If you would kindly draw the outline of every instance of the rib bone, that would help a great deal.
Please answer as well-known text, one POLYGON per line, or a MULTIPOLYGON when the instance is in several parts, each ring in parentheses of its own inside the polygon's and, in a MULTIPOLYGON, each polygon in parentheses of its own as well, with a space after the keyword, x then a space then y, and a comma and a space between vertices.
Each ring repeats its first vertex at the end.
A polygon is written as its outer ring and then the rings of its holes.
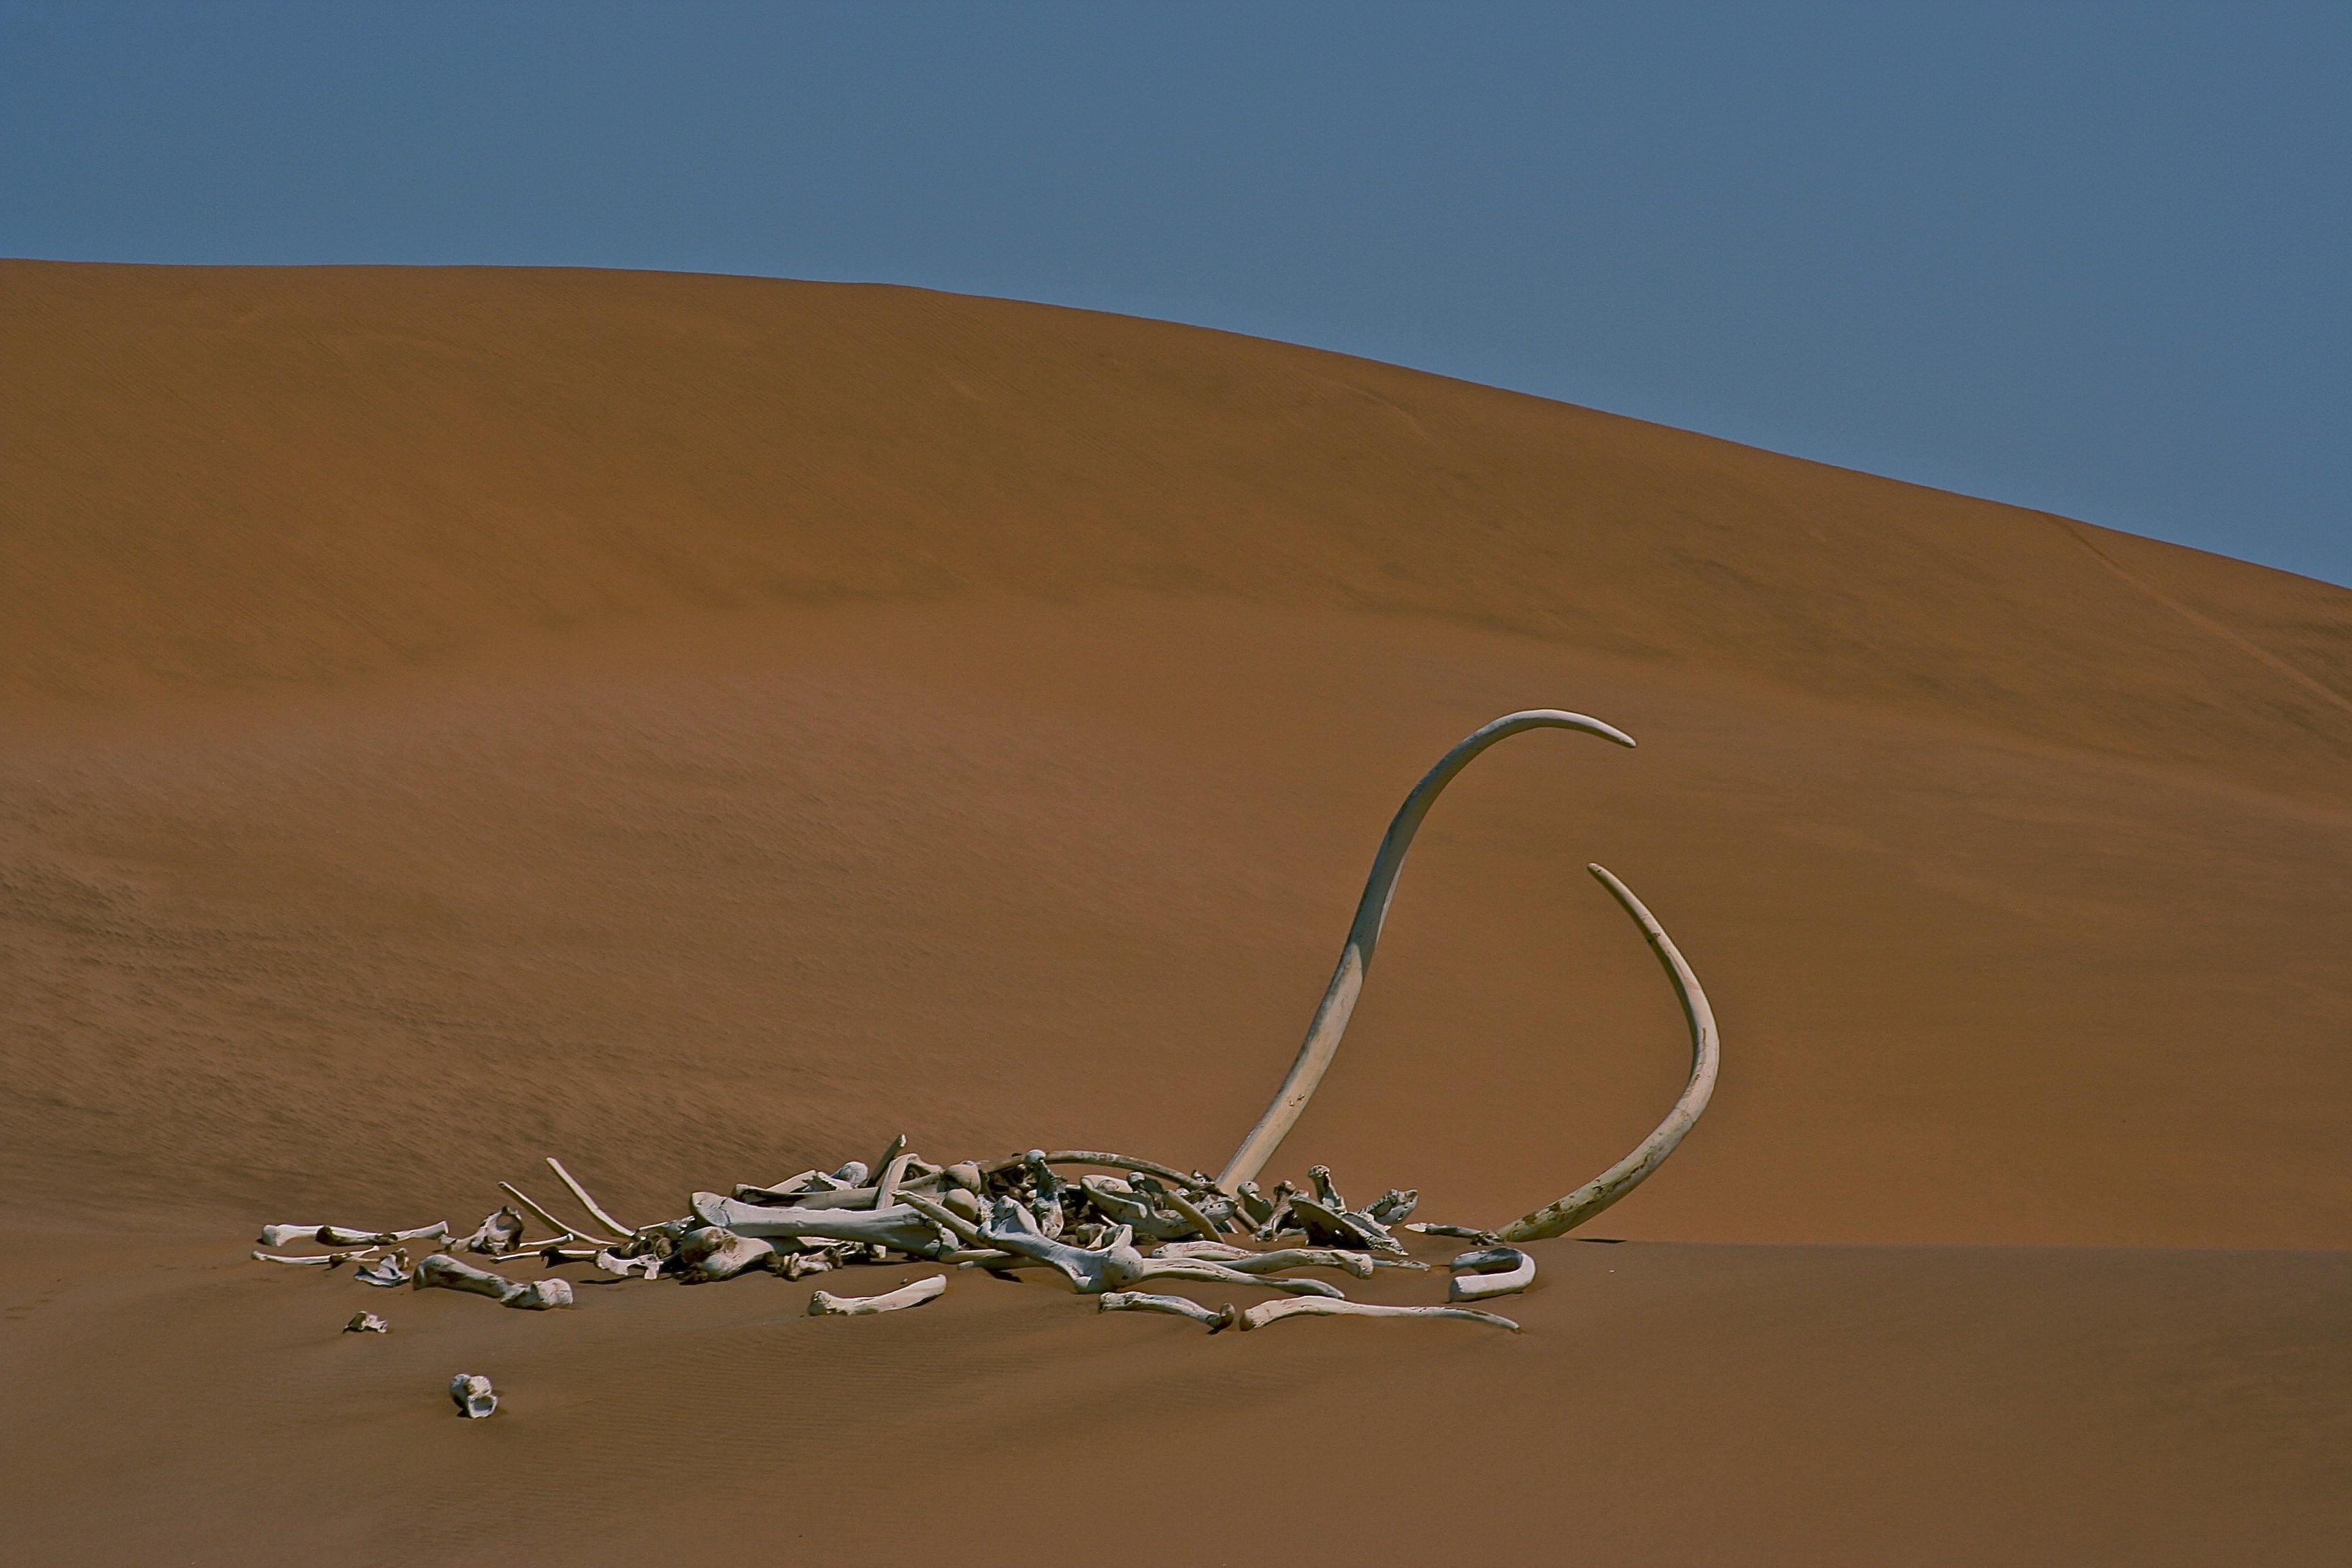
POLYGON ((1139 1310, 1181 1316, 1204 1325, 1211 1335, 1233 1326, 1239 1314, 1231 1303, 1213 1310, 1180 1296, 1131 1291, 1109 1291, 1097 1298, 1099 1311, 1139 1310))
POLYGON ((1408 794, 1383 837, 1333 976, 1291 1068, 1269 1106, 1217 1178, 1216 1185, 1229 1194, 1257 1174, 1299 1117, 1336 1054, 1367 973, 1407 850, 1438 794, 1478 754, 1507 737, 1541 726, 1576 730, 1632 748, 1635 742, 1612 726, 1583 715, 1549 709, 1512 713, 1486 724, 1451 749, 1408 794))
POLYGON ((586 1211, 600 1223, 607 1226, 619 1237, 626 1238, 636 1235, 636 1228, 625 1226, 615 1220, 601 1207, 582 1184, 553 1156, 547 1156, 546 1163, 586 1211))
POLYGON ((1465 1309, 1434 1306, 1391 1306, 1319 1299, 1307 1299, 1262 1303, 1241 1313, 1239 1326, 1246 1331, 1291 1316, 1350 1316, 1392 1318, 1453 1318, 1482 1322, 1509 1330, 1515 1333, 1523 1331, 1516 1322, 1495 1315, 1465 1309))
POLYGON ((1596 1215, 1633 1190, 1663 1163, 1704 1112, 1717 1080, 1720 1044, 1713 1014, 1697 978, 1653 915, 1622 881, 1598 864, 1587 867, 1642 931, 1664 970, 1683 1006, 1691 1039, 1692 1070, 1685 1091, 1663 1121, 1626 1157, 1585 1185, 1503 1227, 1497 1233, 1503 1242, 1522 1242, 1557 1237, 1596 1215))
POLYGON ((944 1275, 935 1275, 881 1295, 864 1297, 837 1297, 822 1290, 813 1292, 807 1315, 866 1315, 907 1309, 935 1300, 946 1291, 948 1280, 944 1275))
POLYGON ((1536 1279, 1536 1260, 1517 1247, 1495 1247, 1462 1253, 1447 1265, 1456 1274, 1450 1283, 1448 1300, 1456 1302, 1480 1300, 1523 1291, 1536 1279))

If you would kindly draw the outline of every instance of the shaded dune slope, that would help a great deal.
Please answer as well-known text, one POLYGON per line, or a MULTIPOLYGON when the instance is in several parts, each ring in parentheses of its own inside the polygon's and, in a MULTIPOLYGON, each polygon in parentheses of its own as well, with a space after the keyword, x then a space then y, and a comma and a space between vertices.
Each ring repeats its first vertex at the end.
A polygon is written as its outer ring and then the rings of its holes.
POLYGON ((1575 868, 1603 858, 1650 897, 1720 994, 1733 1064, 1706 1133, 1617 1219, 1627 1232, 1724 1239, 2339 1244, 2352 1191, 2329 1145, 2346 1119, 2342 771, 2352 745, 2352 595, 2324 584, 2059 520, 1384 365, 1194 328, 898 289, 562 270, 142 268, 10 264, 9 498, 0 629, 19 1037, 8 1153, 23 1191, 252 1204, 402 1191, 446 1206, 543 1142, 585 1152, 643 1202, 900 1130, 927 1145, 1110 1142, 1213 1166, 1287 1061, 1387 810, 1437 751, 1494 712, 1533 704, 1590 709, 1645 740, 1631 755, 1552 734, 1511 742, 1459 784, 1415 859, 1355 1037, 1278 1169, 1321 1157, 1488 1220, 1558 1194, 1645 1128, 1675 1082, 1672 1007, 1636 944, 1575 868))
MULTIPOLYGON (((42 1563, 405 1562, 495 1542, 518 1563, 668 1561, 1007 1562, 1423 1561, 1459 1553, 1630 1563, 2320 1563, 2345 1540, 2347 1169, 2352 593, 2127 535, 1339 355, 1161 323, 898 289, 562 270, 155 268, 0 265, 0 1153, 12 1548, 42 1563), (898 1131, 934 1157, 1078 1144, 1214 1168, 1288 1065, 1390 811, 1441 750, 1495 714, 1539 704, 1588 710, 1638 735, 1635 752, 1551 731, 1508 742, 1453 786, 1416 847, 1349 1043, 1269 1175, 1328 1162, 1351 1193, 1418 1185, 1424 1218, 1492 1224, 1561 1194, 1639 1139, 1679 1088, 1681 1021, 1643 945, 1580 868, 1602 860, 1647 899, 1707 980, 1727 1037, 1717 1104, 1664 1171, 1577 1240, 1547 1241, 1520 1337, 1468 1325, 1306 1321, 1213 1341, 1170 1319, 1099 1318, 1055 1289, 962 1276, 940 1305, 887 1320, 809 1320, 781 1281, 583 1287, 580 1310, 538 1316, 244 1261, 257 1222, 469 1223, 554 1152, 634 1220, 677 1214, 687 1192, 873 1155, 898 1131), (499 1420, 456 1423, 437 1391, 462 1364, 509 1391, 499 1420), (1060 1535, 1006 1523, 1005 1498, 1045 1490, 1060 1535), (332 1332, 360 1305, 394 1312, 389 1338, 332 1332), (61 1251, 58 1221, 130 1244, 61 1251)), ((1384 1275, 1359 1295, 1426 1300, 1431 1278, 1384 1275)))

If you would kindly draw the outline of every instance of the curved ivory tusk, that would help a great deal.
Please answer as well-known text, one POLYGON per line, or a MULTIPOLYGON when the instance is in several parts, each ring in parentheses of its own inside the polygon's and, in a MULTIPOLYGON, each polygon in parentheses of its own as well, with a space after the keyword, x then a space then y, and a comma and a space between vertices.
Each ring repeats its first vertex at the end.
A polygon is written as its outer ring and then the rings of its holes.
POLYGON ((1686 1089, 1663 1121, 1627 1156, 1594 1180, 1552 1204, 1521 1217, 1496 1232, 1501 1242, 1513 1243, 1555 1237, 1594 1215, 1635 1188, 1672 1152, 1706 1109, 1717 1079, 1719 1059, 1719 1041, 1713 1014, 1697 978, 1653 915, 1622 882, 1600 865, 1587 867, 1640 928, 1665 970, 1682 1005, 1691 1037, 1693 1065, 1686 1089))
POLYGON ((1588 716, 1554 710, 1531 710, 1507 715, 1487 723, 1451 749, 1411 791, 1396 813, 1381 845, 1334 973, 1292 1067, 1268 1107, 1216 1180, 1216 1186, 1228 1194, 1256 1175, 1298 1119, 1337 1052, 1368 971, 1407 850, 1438 794, 1478 754, 1503 739, 1531 729, 1551 727, 1577 730, 1631 748, 1636 743, 1621 731, 1588 716))
POLYGON ((1238 1325, 1244 1331, 1261 1328, 1273 1321, 1294 1316, 1344 1316, 1402 1318, 1463 1319, 1505 1328, 1515 1333, 1523 1331, 1518 1324, 1508 1319, 1464 1308, 1428 1306, 1391 1306, 1316 1298, 1310 1298, 1263 1303, 1241 1312, 1238 1325))

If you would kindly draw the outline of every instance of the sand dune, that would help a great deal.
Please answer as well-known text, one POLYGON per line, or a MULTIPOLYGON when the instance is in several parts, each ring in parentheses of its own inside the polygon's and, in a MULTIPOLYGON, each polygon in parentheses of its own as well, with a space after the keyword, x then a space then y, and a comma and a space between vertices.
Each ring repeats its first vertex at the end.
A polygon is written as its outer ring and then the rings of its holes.
POLYGON ((1135 1563, 1255 1561, 1280 1529, 1298 1562, 1418 1562, 1465 1543, 1529 1560, 1626 1563, 2327 1563, 2342 1554, 2351 1002, 2340 956, 2352 911, 2352 593, 2132 536, 1339 355, 1157 322, 893 289, 562 270, 152 268, 8 263, 0 576, 0 847, 11 1372, 81 1365, 89 1405, 38 1391, 5 1423, 22 1561, 411 1562, 505 1514, 520 1563, 661 1561, 690 1495, 725 1561, 1084 1561, 1096 1546, 1034 1540, 1002 1499, 1043 1489, 1101 1531, 1133 1513, 1135 1563), (1423 836, 1346 1050, 1274 1170, 1328 1162, 1350 1187, 1421 1186, 1424 1216, 1492 1225, 1587 1178, 1647 1130, 1679 1083, 1677 1016, 1641 944, 1580 869, 1602 860, 1643 892, 1708 980, 1728 1041, 1718 1102, 1664 1173, 1591 1228, 1625 1246, 1553 1242, 1518 1340, 1458 1326, 1298 1322, 1237 1341, 979 1278, 904 1321, 807 1321, 781 1281, 616 1288, 547 1318, 405 1294, 388 1341, 334 1336, 363 1291, 239 1262, 261 1219, 471 1220, 552 1152, 635 1216, 677 1213, 685 1192, 870 1154, 898 1131, 935 1155, 1076 1143, 1213 1167, 1287 1065, 1389 811, 1436 753, 1487 717, 1537 704, 1588 710, 1636 734, 1635 752, 1553 732, 1511 741, 1464 776, 1423 836), (478 1434, 436 1403, 452 1356, 499 1376, 511 1413, 478 1434), (56 1223, 152 1236, 137 1260, 60 1260, 36 1237, 56 1223), (814 1465, 827 1489, 776 1510, 778 1479, 814 1465))

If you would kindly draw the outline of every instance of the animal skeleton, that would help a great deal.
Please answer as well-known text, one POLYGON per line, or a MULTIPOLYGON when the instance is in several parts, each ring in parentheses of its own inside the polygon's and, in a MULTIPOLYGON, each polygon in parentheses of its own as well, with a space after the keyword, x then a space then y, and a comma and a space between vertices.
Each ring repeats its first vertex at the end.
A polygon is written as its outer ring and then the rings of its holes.
MULTIPOLYGON (((1536 1261, 1513 1245, 1559 1236, 1615 1203, 1656 1170, 1704 1112, 1716 1081, 1720 1048, 1714 1017, 1696 975, 1652 914, 1622 881, 1598 864, 1587 868, 1643 933, 1682 1005, 1693 1052, 1687 1086, 1664 1121, 1626 1157, 1579 1189, 1496 1230, 1407 1222, 1420 1194, 1394 1188, 1359 1209, 1340 1196, 1326 1166, 1310 1167, 1307 1190, 1282 1181, 1265 1194, 1255 1180, 1299 1118, 1334 1058, 1364 984, 1408 849, 1438 795, 1471 761, 1499 741, 1534 728, 1566 728, 1633 747, 1633 739, 1598 720, 1558 710, 1532 710, 1498 718, 1449 750, 1407 795, 1382 839, 1333 974, 1291 1068, 1265 1112, 1216 1177, 1107 1151, 1035 1148, 989 1162, 926 1163, 897 1137, 873 1163, 852 1159, 828 1173, 813 1169, 780 1182, 692 1194, 688 1216, 635 1227, 620 1221, 556 1158, 545 1163, 594 1227, 574 1226, 505 1182, 505 1203, 467 1237, 453 1238, 446 1222, 403 1231, 289 1223, 263 1228, 265 1247, 310 1241, 337 1249, 320 1255, 253 1254, 267 1262, 333 1268, 357 1259, 365 1284, 460 1289, 533 1310, 573 1304, 572 1283, 555 1276, 524 1283, 452 1256, 461 1252, 500 1265, 535 1257, 545 1268, 593 1263, 612 1285, 635 1278, 706 1282, 765 1271, 790 1279, 846 1264, 908 1258, 981 1269, 1008 1279, 1030 1268, 1055 1272, 1105 1311, 1147 1310, 1186 1317, 1216 1332, 1234 1324, 1249 1331, 1294 1316, 1459 1318, 1512 1329, 1511 1321, 1459 1307, 1375 1305, 1350 1301, 1328 1282, 1286 1277, 1297 1268, 1334 1268, 1361 1280, 1381 1267, 1421 1269, 1391 1227, 1486 1243, 1452 1260, 1451 1300, 1475 1300, 1527 1289, 1536 1261), (1129 1289, 1155 1279, 1277 1291, 1282 1298, 1240 1310, 1129 1289), (411 1270, 398 1243, 414 1239, 442 1247, 411 1270), (533 1221, 552 1239, 524 1245, 533 1221), (1135 1244, 1138 1235, 1160 1244, 1148 1258, 1135 1244), (1063 1179, 1070 1166, 1097 1172, 1063 1179)), ((872 1298, 814 1294, 811 1315, 870 1315, 933 1300, 948 1289, 940 1274, 872 1298)), ((487 1415, 497 1404, 486 1378, 460 1376, 450 1393, 467 1415, 487 1415)))

